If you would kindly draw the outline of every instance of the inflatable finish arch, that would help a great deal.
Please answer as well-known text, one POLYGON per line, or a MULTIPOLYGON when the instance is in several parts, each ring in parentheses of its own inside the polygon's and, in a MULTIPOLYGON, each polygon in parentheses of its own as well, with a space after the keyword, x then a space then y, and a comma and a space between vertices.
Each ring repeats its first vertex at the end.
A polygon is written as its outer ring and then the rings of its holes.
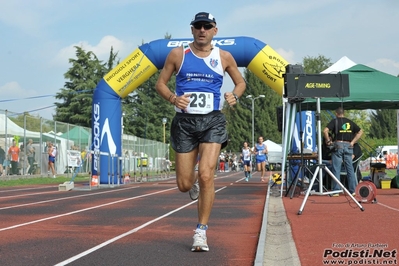
MULTIPOLYGON (((167 56, 172 48, 181 46, 184 43, 192 42, 192 39, 163 39, 150 42, 139 47, 134 51, 103 78, 98 84, 94 92, 92 110, 92 134, 93 146, 92 175, 99 176, 100 184, 108 184, 108 174, 115 178, 114 183, 116 183, 118 162, 118 158, 111 156, 121 155, 122 149, 121 145, 122 139, 121 121, 122 117, 121 99, 125 97, 160 69, 162 69, 167 56)), ((283 76, 287 62, 269 46, 262 42, 256 39, 248 37, 228 37, 226 38, 214 38, 213 45, 217 46, 231 53, 235 59, 239 67, 246 67, 280 95, 282 95, 284 85, 283 76)))

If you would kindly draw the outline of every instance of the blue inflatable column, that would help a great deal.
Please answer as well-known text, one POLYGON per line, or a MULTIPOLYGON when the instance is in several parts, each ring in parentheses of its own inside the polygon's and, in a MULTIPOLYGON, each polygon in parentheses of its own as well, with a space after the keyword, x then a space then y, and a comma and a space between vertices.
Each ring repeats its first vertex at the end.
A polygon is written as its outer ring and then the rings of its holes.
POLYGON ((120 170, 120 162, 118 159, 121 155, 121 137, 122 131, 121 126, 121 99, 108 85, 104 80, 100 81, 95 90, 93 95, 92 112, 92 141, 93 145, 92 170, 92 175, 99 177, 100 184, 108 184, 110 176, 110 183, 116 184, 118 180, 118 167, 120 170))

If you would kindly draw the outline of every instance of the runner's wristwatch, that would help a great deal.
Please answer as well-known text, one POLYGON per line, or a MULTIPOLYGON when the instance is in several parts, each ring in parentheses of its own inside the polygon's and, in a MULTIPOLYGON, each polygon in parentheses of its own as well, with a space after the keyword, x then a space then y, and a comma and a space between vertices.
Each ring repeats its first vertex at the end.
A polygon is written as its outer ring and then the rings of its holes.
POLYGON ((239 102, 239 98, 234 92, 232 93, 237 103, 239 102))

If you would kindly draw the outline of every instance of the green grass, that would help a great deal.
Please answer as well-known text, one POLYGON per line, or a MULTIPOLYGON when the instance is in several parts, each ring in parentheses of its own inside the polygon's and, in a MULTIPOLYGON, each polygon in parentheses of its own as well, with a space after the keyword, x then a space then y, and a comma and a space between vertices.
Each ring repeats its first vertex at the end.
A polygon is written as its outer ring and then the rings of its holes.
MULTIPOLYGON (((33 185, 40 185, 57 184, 61 184, 67 181, 71 181, 71 177, 65 177, 62 176, 54 178, 48 177, 16 177, 12 179, 8 180, 1 180, 0 183, 0 187, 24 186, 33 185)), ((78 182, 89 181, 89 176, 76 176, 74 180, 74 182, 78 182)))
MULTIPOLYGON (((385 172, 386 173, 388 177, 393 178, 396 176, 396 171, 397 173, 396 169, 386 169, 385 172)), ((369 176, 371 175, 370 171, 365 171, 367 172, 361 172, 362 176, 364 177, 369 176)))
MULTIPOLYGON (((71 177, 63 176, 58 176, 54 178, 43 176, 42 177, 38 176, 33 177, 31 176, 12 176, 12 179, 8 180, 4 180, 5 178, 9 178, 9 176, 5 177, 1 177, 0 182, 0 187, 24 186, 33 185, 42 185, 57 184, 61 184, 67 181, 71 181, 71 177)), ((151 178, 155 176, 160 176, 160 172, 156 171, 143 171, 142 173, 136 172, 136 177, 142 177, 140 176, 151 178)), ((80 174, 74 178, 75 183, 87 181, 87 183, 90 179, 89 175, 80 174)), ((133 172, 130 172, 131 178, 133 178, 134 174, 133 172)))

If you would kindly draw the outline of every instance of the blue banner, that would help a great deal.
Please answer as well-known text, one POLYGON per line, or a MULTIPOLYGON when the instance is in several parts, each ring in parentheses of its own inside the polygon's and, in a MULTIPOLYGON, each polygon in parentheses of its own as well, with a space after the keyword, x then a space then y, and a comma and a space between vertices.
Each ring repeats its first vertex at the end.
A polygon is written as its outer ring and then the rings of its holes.
POLYGON ((297 112, 293 134, 292 151, 294 153, 300 153, 301 140, 302 140, 305 153, 317 152, 316 133, 316 126, 315 111, 302 111, 301 113, 297 112), (302 136, 300 135, 302 131, 302 136))
MULTIPOLYGON (((317 151, 316 136, 316 126, 315 111, 303 111, 300 113, 298 112, 296 113, 295 122, 292 139, 292 145, 291 152, 297 154, 301 152, 301 138, 304 149, 304 153, 311 153, 317 151)), ((296 161, 290 161, 291 167, 291 172, 290 177, 292 182, 292 178, 296 175, 299 170, 300 160, 296 161)), ((299 173, 297 177, 302 178, 302 173, 299 173)))

